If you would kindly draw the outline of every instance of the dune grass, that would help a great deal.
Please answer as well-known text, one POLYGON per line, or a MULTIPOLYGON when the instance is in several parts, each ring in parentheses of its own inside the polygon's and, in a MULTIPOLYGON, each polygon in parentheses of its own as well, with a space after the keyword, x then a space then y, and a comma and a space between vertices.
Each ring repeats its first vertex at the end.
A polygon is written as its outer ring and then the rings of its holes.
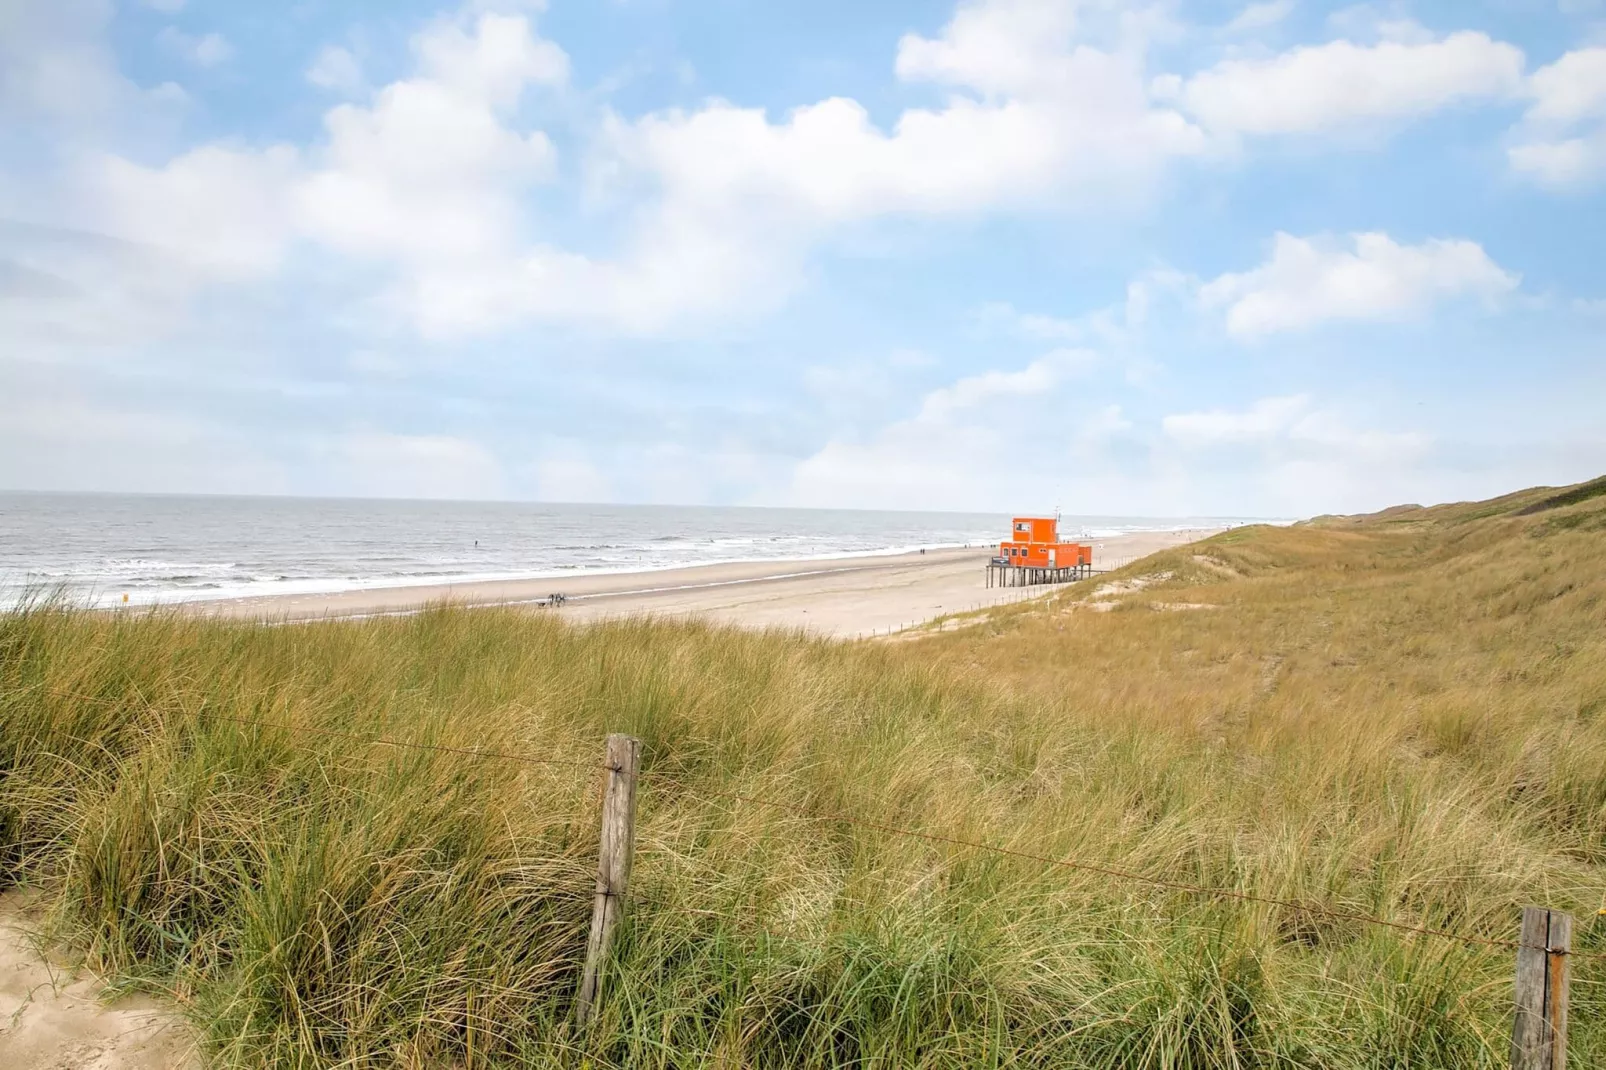
MULTIPOLYGON (((57 929, 109 975, 174 995, 220 1066, 998 1066, 1220 1068, 1503 1067, 1507 1058, 1512 953, 1335 918, 1314 907, 1508 940, 1525 901, 1575 911, 1578 951, 1606 953, 1606 644, 1606 498, 1539 491, 1490 503, 1232 532, 915 642, 846 644, 661 621, 572 628, 539 613, 441 608, 415 617, 264 627, 162 613, 89 614, 43 604, 0 619, 0 882, 36 885, 50 900, 57 929), (589 914, 603 735, 632 732, 645 743, 634 901, 591 1030, 568 1024, 589 914), (865 821, 1305 905, 1305 909, 1230 899, 894 834, 865 821), (541 763, 364 743, 371 738, 545 758, 541 763)), ((1606 1064, 1606 961, 1574 959, 1573 1064, 1606 1064)))

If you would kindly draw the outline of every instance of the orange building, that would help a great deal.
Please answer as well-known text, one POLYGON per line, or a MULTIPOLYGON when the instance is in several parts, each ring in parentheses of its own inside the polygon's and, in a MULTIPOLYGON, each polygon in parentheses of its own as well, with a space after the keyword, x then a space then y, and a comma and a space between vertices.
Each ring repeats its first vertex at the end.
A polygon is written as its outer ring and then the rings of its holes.
POLYGON ((1060 569, 1092 566, 1092 547, 1084 544, 1060 541, 1057 530, 1058 519, 1038 517, 1015 517, 1012 522, 1012 538, 1000 544, 997 565, 1010 567, 1060 569))

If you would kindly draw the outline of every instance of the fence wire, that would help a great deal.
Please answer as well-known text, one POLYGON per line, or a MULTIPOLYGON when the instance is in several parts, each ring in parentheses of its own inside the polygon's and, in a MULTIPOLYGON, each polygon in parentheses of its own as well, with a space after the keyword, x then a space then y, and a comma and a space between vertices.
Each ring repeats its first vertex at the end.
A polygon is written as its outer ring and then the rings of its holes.
MULTIPOLYGON (((806 820, 847 824, 909 839, 959 847, 1171 890, 1273 906, 1343 921, 1504 950, 1517 950, 1519 941, 1466 934, 1293 900, 1154 876, 1114 866, 988 844, 981 841, 902 827, 842 812, 816 813, 783 801, 712 788, 695 788, 666 774, 644 771, 637 778, 677 788, 686 795, 703 799, 716 798, 778 810, 806 820)), ((455 756, 602 771, 612 768, 601 762, 391 739, 310 725, 284 723, 209 712, 211 718, 254 728, 313 733, 342 738, 369 745, 417 751, 432 751, 455 756)), ((1570 957, 1606 961, 1606 952, 1569 951, 1570 957)), ((115 700, 52 691, 58 697, 104 702, 115 700)))

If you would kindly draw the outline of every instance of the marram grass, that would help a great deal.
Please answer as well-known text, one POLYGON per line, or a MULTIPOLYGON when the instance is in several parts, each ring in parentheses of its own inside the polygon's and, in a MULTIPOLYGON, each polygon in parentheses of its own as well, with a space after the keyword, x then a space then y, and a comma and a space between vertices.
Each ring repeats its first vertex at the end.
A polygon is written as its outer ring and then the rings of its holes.
MULTIPOLYGON (((1101 580, 913 642, 843 644, 658 621, 571 628, 538 613, 441 608, 410 618, 260 627, 163 613, 93 614, 42 604, 0 619, 0 882, 32 884, 53 904, 58 931, 113 977, 172 994, 218 1066, 909 1067, 1293 1068, 1504 1067, 1513 954, 1281 907, 1162 887, 879 831, 844 817, 1497 940, 1511 938, 1523 902, 1575 911, 1579 952, 1606 950, 1606 643, 1606 499, 1576 492, 1550 509, 1538 493, 1480 506, 1233 532, 1129 567, 1147 586, 1087 602, 1101 580), (612 730, 640 735, 645 750, 633 902, 592 1029, 569 1025, 590 910, 603 736, 612 730), (553 759, 543 764, 365 744, 367 737, 553 759)), ((1573 960, 1572 1065, 1606 1064, 1606 961, 1573 960)))

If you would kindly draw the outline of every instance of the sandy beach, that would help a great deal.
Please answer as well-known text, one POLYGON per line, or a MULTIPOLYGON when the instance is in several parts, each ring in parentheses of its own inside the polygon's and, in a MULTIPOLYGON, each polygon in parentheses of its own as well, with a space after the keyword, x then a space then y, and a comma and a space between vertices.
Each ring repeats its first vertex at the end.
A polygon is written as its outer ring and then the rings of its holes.
MULTIPOLYGON (((816 634, 844 638, 889 633, 947 614, 1045 595, 1055 587, 987 589, 984 568, 991 549, 955 549, 889 556, 722 564, 643 572, 360 590, 326 594, 261 597, 188 604, 191 611, 248 619, 303 620, 409 613, 433 602, 448 600, 467 605, 525 605, 578 622, 625 616, 696 616, 750 628, 799 628, 816 634), (552 594, 563 594, 565 603, 553 609, 540 604, 552 594)), ((1095 540, 1095 568, 1107 569, 1168 547, 1208 537, 1215 529, 1128 534, 1095 540)))

